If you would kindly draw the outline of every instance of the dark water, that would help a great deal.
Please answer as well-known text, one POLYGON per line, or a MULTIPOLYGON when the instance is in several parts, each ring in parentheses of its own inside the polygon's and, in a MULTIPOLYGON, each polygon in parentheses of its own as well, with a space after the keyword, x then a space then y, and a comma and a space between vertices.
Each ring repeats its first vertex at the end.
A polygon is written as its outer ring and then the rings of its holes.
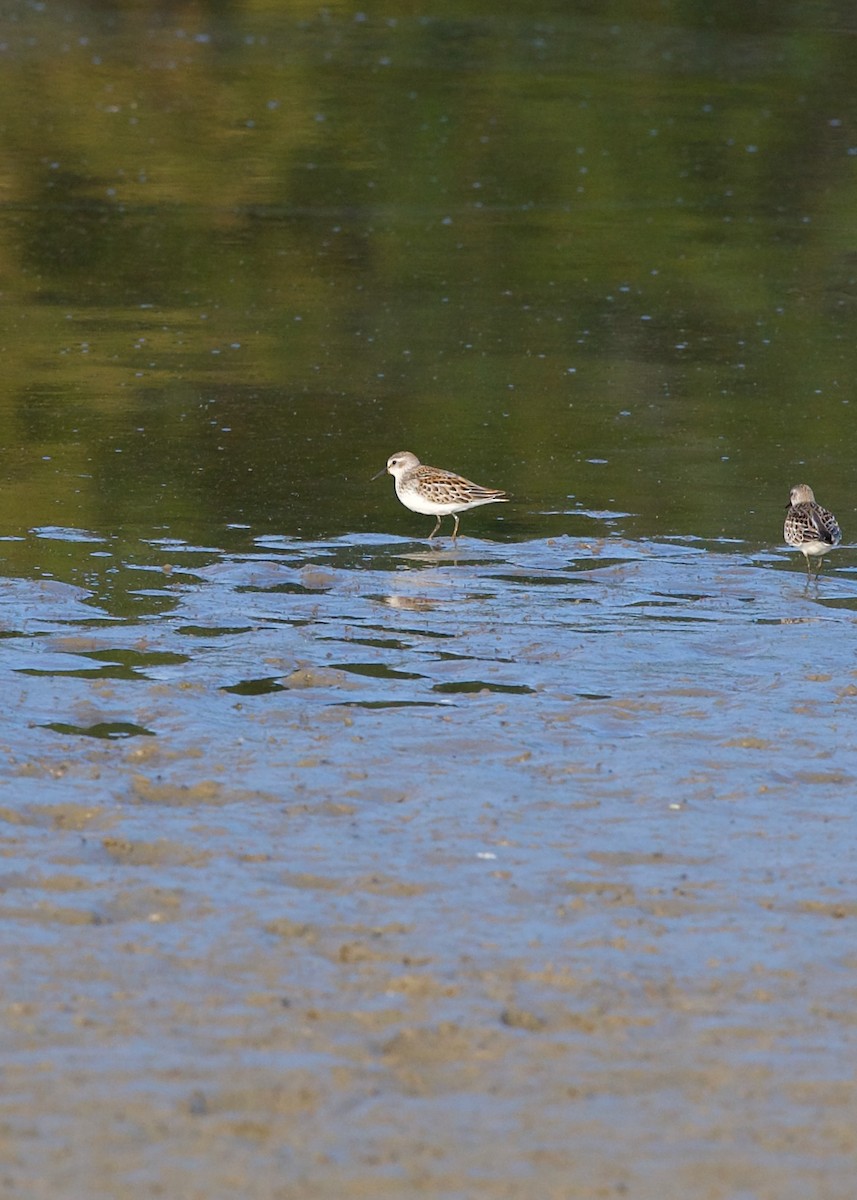
POLYGON ((0 929, 6 961, 1 1148, 10 1194, 326 1196, 790 1197, 852 1197, 854 940, 855 634, 853 419, 857 117, 853 9, 819 4, 727 5, 456 7, 8 5, 0 22, 0 227, 3 462, 0 621, 4 691, 0 929), (509 492, 514 502, 465 514, 459 544, 423 542, 431 520, 406 511, 375 472, 400 448, 509 492), (781 547, 783 505, 799 480, 837 513, 846 541, 815 583, 781 547))
POLYGON ((856 146, 852 9, 805 4, 717 11, 703 5, 617 6, 606 21, 587 6, 560 5, 528 10, 358 11, 345 8, 195 8, 10 6, 2 52, 3 172, 5 523, 11 531, 56 523, 132 537, 157 529, 220 546, 231 523, 301 537, 414 528, 367 479, 397 448, 509 488, 521 501, 502 518, 515 537, 566 531, 571 523, 541 515, 576 507, 628 511, 628 533, 747 537, 755 545, 776 543, 788 487, 801 475, 847 516, 850 497, 851 380, 855 377, 853 194, 856 146))

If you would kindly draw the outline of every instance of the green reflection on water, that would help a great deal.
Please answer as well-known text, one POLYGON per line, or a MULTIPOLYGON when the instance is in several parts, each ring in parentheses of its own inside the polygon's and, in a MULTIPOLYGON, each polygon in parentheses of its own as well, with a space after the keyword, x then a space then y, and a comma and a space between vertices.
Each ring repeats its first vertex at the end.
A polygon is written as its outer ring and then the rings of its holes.
POLYGON ((42 727, 56 732, 78 737, 89 737, 101 739, 112 740, 141 736, 155 736, 155 732, 129 722, 100 722, 87 727, 59 722, 50 722, 42 727))
MULTIPOLYGON (((347 5, 213 5, 173 12, 129 4, 63 8, 15 5, 2 46, 0 216, 3 312, 4 533, 58 525, 110 539, 110 554, 137 556, 141 540, 164 535, 225 549, 267 534, 312 538, 363 530, 422 536, 422 523, 369 478, 397 448, 509 490, 518 501, 501 514, 471 516, 468 535, 505 539, 544 534, 731 537, 777 545, 788 486, 803 476, 848 525, 857 199, 853 9, 847 6, 640 5, 626 0, 601 14, 588 4, 438 6, 429 15, 393 2, 366 14, 347 5), (575 514, 580 509, 628 514, 612 524, 575 514)), ((94 549, 66 538, 42 545, 29 537, 2 545, 6 571, 85 575, 94 549)))

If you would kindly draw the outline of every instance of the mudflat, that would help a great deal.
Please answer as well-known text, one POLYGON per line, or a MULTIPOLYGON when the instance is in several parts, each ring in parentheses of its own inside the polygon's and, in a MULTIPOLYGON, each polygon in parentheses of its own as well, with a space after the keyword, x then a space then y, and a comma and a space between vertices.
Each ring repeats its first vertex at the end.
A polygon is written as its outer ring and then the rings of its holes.
POLYGON ((770 561, 671 547, 557 541, 424 552, 393 543, 360 565, 338 545, 307 549, 312 566, 274 556, 174 572, 171 619, 134 628, 82 620, 79 589, 19 584, 4 591, 6 628, 38 620, 39 636, 13 638, 0 819, 0 919, 4 946, 0 1187, 7 1196, 486 1197, 851 1198, 857 1143, 852 1042, 856 979, 853 793, 857 770, 851 709, 857 695, 846 579, 827 578, 817 593, 770 561))

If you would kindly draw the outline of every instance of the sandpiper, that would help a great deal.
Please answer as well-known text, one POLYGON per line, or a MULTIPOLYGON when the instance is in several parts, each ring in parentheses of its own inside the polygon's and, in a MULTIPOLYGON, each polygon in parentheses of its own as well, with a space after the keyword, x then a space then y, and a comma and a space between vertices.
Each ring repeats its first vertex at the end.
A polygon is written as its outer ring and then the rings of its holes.
POLYGON ((377 478, 387 472, 394 477, 396 494, 404 506, 417 513, 436 516, 436 523, 429 536, 430 540, 438 532, 443 514, 454 514, 453 540, 457 539, 459 528, 459 513, 474 507, 496 502, 506 502, 508 498, 503 491, 483 487, 452 472, 422 464, 416 455, 408 451, 400 451, 390 456, 385 467, 372 478, 377 478))
POLYGON ((816 576, 820 571, 824 554, 841 543, 841 531, 835 516, 816 502, 812 488, 805 484, 799 484, 791 488, 784 526, 784 539, 788 545, 798 549, 805 555, 808 575, 811 576, 810 557, 818 557, 816 576))

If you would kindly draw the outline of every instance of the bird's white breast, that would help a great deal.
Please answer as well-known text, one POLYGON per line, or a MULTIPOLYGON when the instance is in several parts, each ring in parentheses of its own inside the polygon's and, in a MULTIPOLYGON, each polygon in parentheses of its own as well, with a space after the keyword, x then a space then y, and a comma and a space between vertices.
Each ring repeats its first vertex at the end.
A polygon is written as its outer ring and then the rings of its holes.
POLYGON ((470 506, 467 501, 462 502, 462 499, 440 502, 427 498, 417 489, 413 487, 403 486, 397 480, 396 491, 399 499, 403 505, 412 511, 425 515, 444 515, 463 510, 470 506))

